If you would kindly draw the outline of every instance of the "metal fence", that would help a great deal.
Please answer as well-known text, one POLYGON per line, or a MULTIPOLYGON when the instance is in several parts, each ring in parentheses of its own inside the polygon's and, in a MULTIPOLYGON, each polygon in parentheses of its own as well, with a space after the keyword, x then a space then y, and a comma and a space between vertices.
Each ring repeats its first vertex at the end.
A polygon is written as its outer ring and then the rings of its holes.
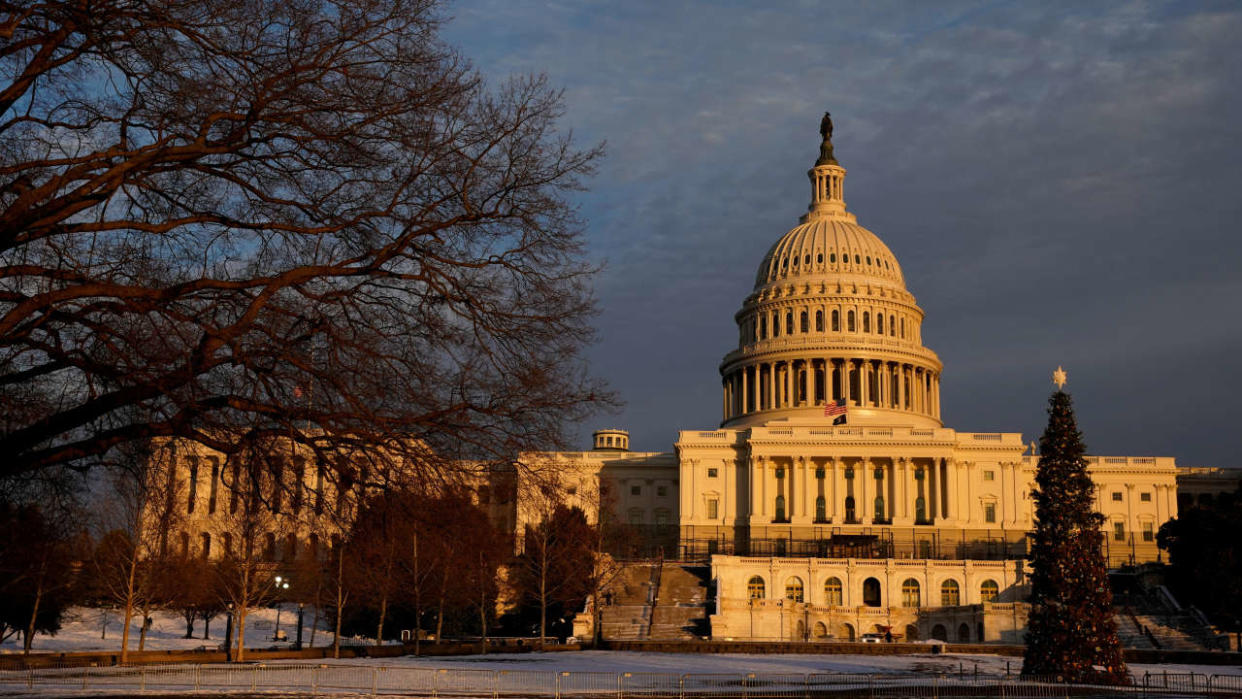
POLYGON ((292 664, 99 666, 95 667, 72 666, 0 670, 0 693, 37 692, 129 693, 135 690, 171 693, 225 691, 232 693, 330 695, 411 696, 454 699, 513 699, 543 697, 561 699, 806 699, 827 698, 856 699, 895 698, 962 699, 996 697, 1007 699, 1045 699, 1081 697, 1242 697, 1242 675, 1175 673, 1151 673, 1132 677, 1129 686, 1104 686, 1061 683, 1053 679, 971 673, 951 674, 744 673, 728 674, 684 674, 452 669, 338 664, 292 664))

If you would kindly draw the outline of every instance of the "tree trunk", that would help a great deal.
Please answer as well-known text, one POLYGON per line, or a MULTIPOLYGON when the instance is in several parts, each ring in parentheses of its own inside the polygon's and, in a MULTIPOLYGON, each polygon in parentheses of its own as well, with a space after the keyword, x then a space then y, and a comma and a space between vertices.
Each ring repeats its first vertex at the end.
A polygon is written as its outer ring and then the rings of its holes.
POLYGON ((337 588, 336 605, 336 614, 334 630, 333 647, 333 659, 339 659, 340 655, 340 640, 342 621, 343 608, 345 604, 345 593, 343 585, 343 566, 344 555, 343 546, 343 542, 338 548, 338 561, 336 583, 337 588))
POLYGON ((545 541, 542 546, 539 562, 540 566, 540 576, 539 580, 540 590, 540 636, 537 647, 543 651, 546 636, 547 606, 547 546, 545 541))
POLYGON ((36 586, 36 593, 27 629, 24 635, 23 644, 23 653, 27 656, 31 652, 38 611, 40 606, 44 590, 44 582, 47 559, 46 553, 40 563, 40 569, 36 586))
POLYGON ((388 602, 388 596, 386 591, 381 598, 380 603, 379 618, 377 630, 377 635, 375 645, 378 646, 383 646, 383 631, 388 602))
POLYGON ((213 616, 206 615, 202 615, 202 619, 204 622, 204 630, 202 638, 203 640, 207 640, 210 638, 209 633, 209 625, 211 620, 213 616))
POLYGON ((150 619, 151 607, 152 605, 150 600, 144 600, 141 606, 140 611, 142 615, 142 623, 139 642, 138 651, 141 652, 145 649, 145 641, 149 628, 148 620, 150 619))
POLYGON ((186 631, 184 637, 186 639, 193 639, 193 622, 197 616, 196 612, 183 610, 183 618, 186 624, 186 631))
POLYGON ((129 569, 127 579, 126 596, 124 602, 122 641, 120 660, 121 665, 127 664, 128 658, 128 646, 130 635, 130 625, 132 621, 134 611, 137 580, 138 557, 136 548, 128 562, 129 569))
POLYGON ((236 612, 237 622, 236 626, 237 644, 236 662, 242 662, 244 658, 244 644, 245 622, 247 614, 247 609, 250 598, 250 589, 251 573, 249 561, 243 567, 240 594, 237 599, 237 608, 236 612))

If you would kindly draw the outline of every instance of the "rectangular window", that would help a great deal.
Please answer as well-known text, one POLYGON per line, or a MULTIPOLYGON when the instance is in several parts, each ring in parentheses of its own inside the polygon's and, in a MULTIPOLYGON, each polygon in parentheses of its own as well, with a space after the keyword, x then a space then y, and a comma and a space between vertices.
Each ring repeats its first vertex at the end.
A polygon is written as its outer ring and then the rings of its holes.
POLYGON ((657 489, 657 496, 663 497, 667 496, 667 486, 657 486, 656 491, 657 489))
POLYGON ((641 495, 641 486, 637 485, 633 485, 630 490, 632 496, 637 496, 641 495))
POLYGON ((714 478, 718 477, 718 468, 707 468, 707 476, 710 478, 714 478))
POLYGON ((718 518, 718 500, 714 499, 709 499, 707 502, 707 518, 713 520, 718 518))
POLYGON ((1124 523, 1118 522, 1114 524, 1114 540, 1119 541, 1125 541, 1125 527, 1124 523))
POLYGON ((1150 542, 1154 541, 1154 525, 1150 522, 1144 522, 1142 526, 1143 526, 1142 538, 1144 542, 1150 542))
POLYGON ((1123 500, 1123 495, 1120 491, 1116 491, 1111 494, 1111 500, 1119 502, 1123 500))
POLYGON ((990 502, 988 503, 984 503, 984 514, 985 522, 990 523, 996 523, 996 504, 990 502))
POLYGON ((1140 500, 1143 502, 1151 502, 1152 498, 1152 494, 1149 492, 1144 492, 1140 494, 1140 500))
POLYGON ((983 473, 983 481, 995 481, 995 472, 991 470, 984 470, 983 473))

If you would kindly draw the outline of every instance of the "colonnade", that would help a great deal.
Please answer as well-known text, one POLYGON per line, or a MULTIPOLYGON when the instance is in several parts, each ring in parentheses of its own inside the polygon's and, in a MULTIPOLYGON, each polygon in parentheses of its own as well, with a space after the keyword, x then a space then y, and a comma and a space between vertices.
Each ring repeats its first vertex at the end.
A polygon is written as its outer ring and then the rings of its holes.
POLYGON ((723 409, 725 420, 758 411, 823 405, 830 400, 845 399, 849 406, 903 410, 940 418, 939 374, 920 366, 884 360, 842 358, 824 359, 809 358, 767 362, 738 368, 724 378, 723 409))
POLYGON ((749 521, 752 526, 774 523, 807 524, 893 524, 904 525, 933 524, 945 519, 960 519, 961 511, 969 508, 962 489, 966 475, 956 462, 946 458, 870 457, 777 457, 755 456, 749 462, 749 521))

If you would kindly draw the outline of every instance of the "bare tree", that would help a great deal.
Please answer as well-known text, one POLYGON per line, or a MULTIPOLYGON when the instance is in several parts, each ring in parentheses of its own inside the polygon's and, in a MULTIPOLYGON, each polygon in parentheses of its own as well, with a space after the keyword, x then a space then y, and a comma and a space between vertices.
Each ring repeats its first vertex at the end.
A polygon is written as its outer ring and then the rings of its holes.
POLYGON ((177 456, 170 445, 152 450, 145 448, 129 450, 127 467, 111 472, 111 493, 99 503, 100 527, 104 532, 92 556, 93 578, 100 595, 121 609, 122 623, 120 663, 128 662, 131 624, 135 614, 141 614, 143 621, 138 650, 144 649, 147 626, 145 621, 162 592, 160 577, 163 561, 178 542, 171 541, 184 522, 184 489, 177 478, 177 456))
MULTIPOLYGON (((228 455, 238 452, 238 433, 293 438, 331 465, 335 454, 369 444, 480 459, 563 444, 561 426, 612 399, 582 368, 581 349, 591 337, 590 267, 582 262, 580 223, 567 197, 589 173, 600 149, 579 150, 557 128, 562 98, 539 77, 517 77, 493 90, 437 35, 442 16, 436 0, 30 0, 0 0, 0 392, 0 477, 106 461, 118 446, 162 436, 187 437, 228 455)), ((418 466, 436 471, 448 463, 423 458, 418 466)))
POLYGON ((275 486, 267 477, 270 472, 270 458, 280 458, 279 452, 268 442, 260 440, 249 444, 230 458, 229 467, 232 474, 230 501, 220 512, 216 520, 224 554, 215 569, 219 575, 219 593, 234 615, 236 635, 234 661, 243 662, 245 658, 245 629, 250 610, 274 599, 277 545, 275 532, 289 521, 273 511, 264 495, 265 485, 269 494, 275 486))

